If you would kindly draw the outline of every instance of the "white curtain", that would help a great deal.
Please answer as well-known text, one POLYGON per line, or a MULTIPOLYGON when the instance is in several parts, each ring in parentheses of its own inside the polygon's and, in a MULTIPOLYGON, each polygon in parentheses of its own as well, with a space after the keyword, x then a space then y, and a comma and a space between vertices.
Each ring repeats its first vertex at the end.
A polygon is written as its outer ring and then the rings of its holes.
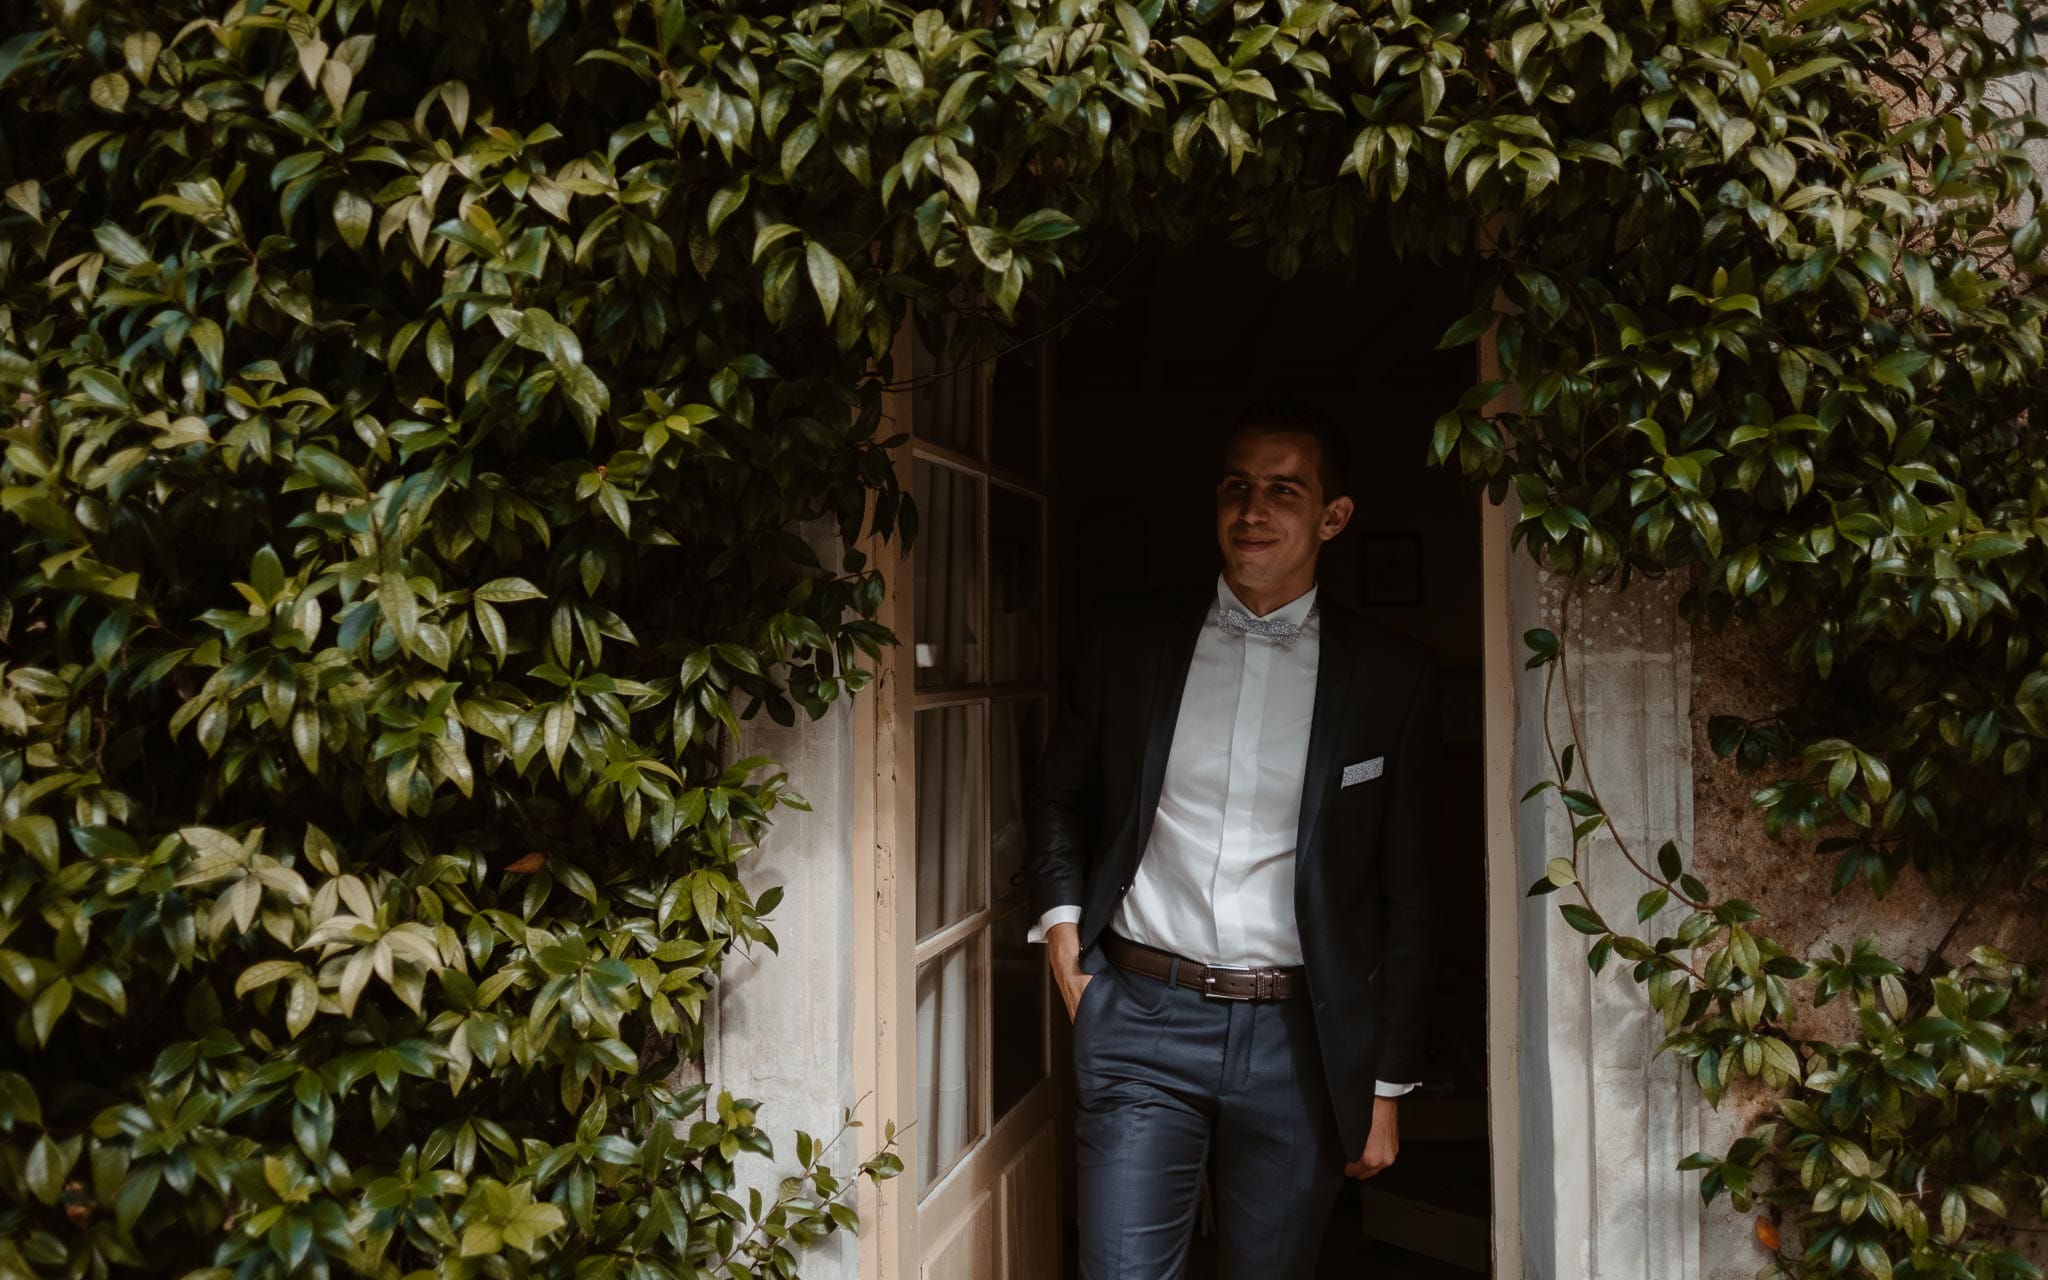
POLYGON ((984 934, 980 933, 919 968, 918 985, 919 1113, 921 1127, 919 1189, 929 1186, 980 1133, 979 1096, 980 950, 984 934))
POLYGON ((1038 748, 1036 702, 1001 703, 994 709, 991 748, 992 821, 991 826, 991 894, 997 902, 1019 887, 1010 882, 1023 866, 1025 851, 1024 801, 1029 772, 1034 767, 1038 748))
POLYGON ((980 480, 933 463, 920 460, 915 467, 914 492, 921 527, 915 549, 916 683, 919 687, 977 682, 982 678, 979 635, 982 566, 980 480))
POLYGON ((916 719, 917 879, 917 934, 922 939, 984 905, 980 872, 984 822, 986 708, 980 705, 963 705, 919 712, 916 719))
MULTIPOLYGON (((922 938, 963 918, 984 904, 981 880, 985 766, 985 707, 973 704, 926 711, 917 716, 917 932, 922 938)), ((920 1187, 943 1170, 979 1132, 977 1058, 982 1004, 978 964, 981 939, 978 934, 921 967, 918 978, 919 1111, 924 1125, 920 1187)))

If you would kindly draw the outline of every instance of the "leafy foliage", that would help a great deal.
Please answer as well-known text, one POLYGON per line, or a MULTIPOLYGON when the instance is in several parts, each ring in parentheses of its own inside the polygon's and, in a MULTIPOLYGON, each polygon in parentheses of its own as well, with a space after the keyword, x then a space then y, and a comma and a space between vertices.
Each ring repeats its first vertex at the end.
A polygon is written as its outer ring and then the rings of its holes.
MULTIPOLYGON (((1516 259, 1502 285, 1516 311, 1491 335, 1503 375, 1524 387, 1520 409, 1487 420, 1476 412, 1489 387, 1439 421, 1434 452, 1522 499, 1520 534, 1560 569, 1597 578, 1685 568, 1696 573, 1690 605, 1707 621, 1781 622, 1794 634, 1787 661, 1806 680, 1804 701, 1763 724, 1719 723, 1717 745, 1790 770, 1759 798, 1774 833, 1842 822, 1853 834, 1830 839, 1845 884, 1863 874, 1881 891, 1912 861, 1946 885, 1999 861, 2033 864, 2048 800, 2043 622, 2044 439, 2028 422, 2042 383, 2041 299, 2024 287, 2044 244, 2037 180, 2019 145, 2043 130, 2036 119, 2000 108, 2000 80, 2037 64, 2024 15, 2009 45, 1990 38, 2001 17, 1956 6, 1841 6, 1817 2, 1778 19, 1762 10, 1739 38, 1669 46, 1641 65, 1644 92, 1615 118, 1612 142, 1622 159, 1602 192, 1581 188, 1578 224, 1561 235, 1542 217, 1505 218, 1498 251, 1516 259), (1588 273, 1586 259, 1611 245, 1615 266, 1588 273)), ((1477 311, 1462 330, 1477 335, 1493 314, 1477 311)))
POLYGON ((824 566, 792 528, 821 518, 851 537, 866 526, 876 416, 849 410, 858 361, 768 342, 729 288, 708 297, 649 207, 674 174, 671 141, 614 167, 604 150, 666 125, 666 106, 577 57, 623 38, 610 24, 464 5, 59 7, 0 52, 7 115, 6 376, 16 400, 1 495, 9 523, 0 969, 12 1071, 0 1078, 2 1272, 448 1273, 595 1275, 790 1274, 801 1245, 850 1221, 843 1184, 799 1137, 801 1171, 771 1205, 734 1188, 735 1161, 771 1149, 750 1102, 666 1083, 700 1049, 702 1002, 725 955, 774 940, 740 866, 775 809, 801 803, 768 760, 732 758, 742 715, 816 713, 863 680, 853 659, 887 637, 867 621, 882 586, 854 555, 824 566))
MULTIPOLYGON (((2041 870, 2048 777, 2039 772, 2048 588, 2041 575, 2048 497, 2043 436, 2029 424, 2041 387, 2040 298, 2025 287, 2042 247, 2038 184, 2015 147, 2041 125, 1998 106, 1993 80, 2035 60, 2023 17, 2009 46, 1986 35, 1997 22, 1947 7, 1843 9, 1819 4, 1755 23, 1756 42, 1721 48, 1691 78, 1643 99, 1641 124, 1672 139, 1659 166, 1584 215, 1622 258, 1622 270, 1584 279, 1557 263, 1555 241, 1524 238, 1505 294, 1520 310, 1492 334, 1502 371, 1523 384, 1520 411, 1482 419, 1483 387, 1439 423, 1435 452, 1522 499, 1521 535, 1560 570, 1595 579, 1687 569, 1690 607, 1706 622, 1774 623, 1786 632, 1799 701, 1760 722, 1720 716, 1710 726, 1714 748, 1767 780, 1755 795, 1771 834, 1791 833, 1836 860, 1838 892, 1863 880, 1881 894, 1908 863, 1973 896, 2027 882, 2041 870), (1856 91, 1840 96, 1817 86, 1839 75, 1856 91)), ((1590 941, 1589 964, 1627 961, 1710 1102, 1742 1076, 1779 1095, 1767 1120, 1725 1153, 1692 1156, 1705 1194, 1770 1208, 1758 1231, 1773 1256, 1765 1276, 2037 1276, 1999 1227, 2011 1203, 2048 1213, 2048 1089, 2034 971, 1979 947, 1959 970, 1898 965, 1869 938, 1804 961, 1771 940, 1748 901, 1713 894, 1669 844, 1652 856, 1621 843, 1567 745, 1548 784, 1574 817, 1571 856, 1554 859, 1532 893, 1579 889, 1578 867, 1596 833, 1613 840, 1645 879, 1633 926, 1607 922, 1583 894, 1560 910, 1590 941), (1813 1033, 1801 1012, 1847 994, 1857 1005, 1854 1037, 1839 1043, 1813 1033)), ((1562 683, 1569 664, 1554 633, 1531 633, 1531 661, 1562 683)))
MULTIPOLYGON (((1972 948, 1964 965, 1945 970, 1938 954, 1917 974, 1884 956, 1874 933, 1802 961, 1760 930, 1758 908, 1739 898, 1717 899, 1669 840, 1648 860, 1612 829, 1592 779, 1576 780, 1576 742, 1558 751, 1552 741, 1553 778, 1537 783, 1524 799, 1553 791, 1574 818, 1570 856, 1553 858, 1529 895, 1568 891, 1579 899, 1558 908, 1569 925, 1594 939, 1587 961, 1596 974, 1618 956, 1659 1013, 1667 1034, 1657 1050, 1687 1061, 1704 1096, 1716 1106, 1733 1083, 1747 1076, 1764 1090, 1768 1116, 1722 1154, 1694 1153, 1680 1167, 1702 1171, 1701 1196, 1729 1195, 1737 1210, 1766 1205, 1757 1235, 1774 1256, 1762 1279, 1845 1274, 1996 1280, 2040 1276, 2039 1268, 1998 1229, 2015 1200, 2048 1215, 2048 1024, 2039 1020, 2039 975, 1988 947, 1972 948), (1611 926, 1596 909, 1580 878, 1592 838, 1601 833, 1646 882, 1632 925, 1611 926), (1813 1033, 1805 1015, 1846 994, 1855 1005, 1854 1036, 1840 1043, 1813 1033)), ((1570 702, 1569 658, 1553 631, 1530 632, 1531 667, 1547 667, 1545 720, 1560 693, 1576 739, 1581 724, 1570 702)))
MULTIPOLYGON (((2038 68, 2025 10, 1925 0, 1412 5, 1408 0, 768 6, 651 0, 185 0, 150 6, 47 0, 0 31, 0 390, 12 398, 0 487, 9 537, 0 686, 0 1010, 17 1049, 0 1084, 1 1265, 14 1272, 790 1274, 802 1243, 849 1220, 814 1143, 772 1206, 730 1196, 733 1159, 766 1143, 749 1104, 663 1084, 698 1048, 702 1000, 732 947, 772 944, 743 859, 789 791, 770 761, 733 759, 742 718, 816 715, 862 685, 882 585, 853 546, 913 530, 880 435, 891 342, 907 314, 932 329, 968 295, 978 341, 1114 239, 1224 227, 1287 273, 1375 241, 1449 261, 1481 248, 1474 308, 1444 342, 1486 341, 1520 403, 1488 417, 1499 384, 1478 384, 1438 425, 1435 454, 1522 501, 1521 535, 1557 568, 1587 576, 1691 569, 1707 619, 1791 617, 1813 694, 1772 723, 1727 727, 1730 749, 1787 773, 1762 799, 1782 827, 1843 826, 1842 867, 1882 883, 1910 858, 1945 876, 2031 867, 2047 791, 2041 442, 2024 424, 2043 376, 2039 302, 2013 282, 2044 240, 2021 147, 2041 127, 1996 105, 1999 79, 2038 68)), ((1704 931, 1636 959, 1666 1015, 1729 1017, 1717 1061, 1814 1079, 1758 1029, 1791 998, 1792 962, 1660 861, 1657 890, 1699 906, 1704 931), (1713 934, 1723 970, 1693 974, 1681 953, 1713 934)), ((1918 1120, 1884 1175, 1935 1165, 1918 1120)), ((1881 1271, 1861 1243, 1796 1265, 1881 1271)), ((1633 950, 1586 908, 1570 917, 1612 951, 1633 950)), ((2021 980, 1988 962, 1957 999, 2021 980)))

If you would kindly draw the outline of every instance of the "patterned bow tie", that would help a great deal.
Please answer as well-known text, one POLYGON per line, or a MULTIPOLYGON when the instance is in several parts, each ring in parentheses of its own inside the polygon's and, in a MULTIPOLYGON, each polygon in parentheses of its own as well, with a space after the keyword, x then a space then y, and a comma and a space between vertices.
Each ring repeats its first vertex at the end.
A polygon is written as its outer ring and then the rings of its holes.
POLYGON ((1300 624, 1255 617, 1242 608, 1218 606, 1217 625, 1227 635, 1256 636, 1273 641, 1283 647, 1291 647, 1299 638, 1301 630, 1300 624))

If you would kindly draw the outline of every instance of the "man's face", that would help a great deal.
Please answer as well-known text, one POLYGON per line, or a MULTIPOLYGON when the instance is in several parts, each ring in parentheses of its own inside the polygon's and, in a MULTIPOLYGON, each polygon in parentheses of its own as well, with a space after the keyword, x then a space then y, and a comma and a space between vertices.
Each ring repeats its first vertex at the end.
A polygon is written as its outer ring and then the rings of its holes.
POLYGON ((1321 448, 1313 436, 1291 432, 1245 432, 1228 448, 1216 497, 1217 533, 1230 582, 1260 592, 1289 590, 1298 595, 1313 583, 1315 563, 1322 544, 1343 529, 1353 509, 1349 497, 1325 501, 1319 474, 1321 448))

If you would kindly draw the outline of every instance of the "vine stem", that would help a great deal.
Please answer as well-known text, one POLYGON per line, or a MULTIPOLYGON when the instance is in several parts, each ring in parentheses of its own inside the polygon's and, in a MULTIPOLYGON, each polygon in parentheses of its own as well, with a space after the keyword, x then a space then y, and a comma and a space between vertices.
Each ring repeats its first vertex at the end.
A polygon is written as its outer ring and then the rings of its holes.
MULTIPOLYGON (((761 1242, 765 1219, 788 1200, 787 1192, 778 1195, 768 1214, 753 1223, 745 1237, 738 1240, 714 1265, 714 1274, 722 1272, 729 1275, 733 1262, 761 1242)), ((853 1125, 849 1115, 829 1142, 814 1147, 812 1160, 802 1167, 802 1185, 812 1185, 823 1156, 838 1145, 853 1125)), ((861 1175, 869 1172, 869 1162, 863 1162, 855 1176, 844 1179, 838 1189, 820 1201, 820 1208, 840 1202, 849 1191, 858 1187, 861 1175)), ((881 1150, 885 1152, 895 1143, 892 1137, 881 1150)))
MULTIPOLYGON (((1574 744, 1585 741, 1572 699, 1567 656, 1572 602, 1580 584, 1568 579, 1559 609, 1557 650, 1546 676, 1543 709, 1543 730, 1546 749, 1562 789, 1564 772, 1551 728, 1551 705, 1553 685, 1561 693, 1574 744)), ((1597 788, 1590 762, 1584 766, 1585 789, 1603 819, 1618 850, 1638 873, 1696 911, 1707 911, 1709 904, 1694 899, 1676 885, 1648 869, 1632 852, 1627 842, 1615 828, 1597 788)), ((1580 842, 1574 839, 1571 860, 1580 899, 1604 923, 1582 880, 1578 878, 1580 842)), ((1688 959, 1666 956, 1702 987, 1710 986, 1702 972, 1688 959)), ((1783 1033, 1785 1028, 1767 1012, 1757 1019, 1756 1032, 1772 1027, 1783 1033)), ((1951 936, 1970 912, 1967 905, 1950 930, 1951 936)), ((1724 925, 1723 934, 1732 937, 1733 925, 1724 925)), ((1613 936, 1622 936, 1610 926, 1606 932, 1613 936)), ((1761 984, 1761 975, 1752 975, 1752 981, 1761 984)))
MULTIPOLYGON (((1562 784, 1564 770, 1551 727, 1551 706, 1553 691, 1559 683, 1559 670, 1565 646, 1561 635, 1557 655, 1546 674, 1542 717, 1545 746, 1554 772, 1562 784)), ((1574 838, 1570 860, 1574 873, 1574 887, 1586 907, 1598 916, 1598 909, 1594 904, 1579 872, 1580 842, 1574 838)), ((1576 584, 1567 584, 1564 604, 1560 611, 1559 627, 1561 632, 1569 634, 1569 602, 1576 584)), ((1698 983, 1705 986, 1705 977, 1687 960, 1676 960, 1678 964, 1698 983)), ((1574 742, 1578 741, 1576 718, 1571 711, 1568 685, 1564 691, 1568 717, 1573 725, 1574 742)), ((1627 848, 1616 833, 1615 841, 1627 856, 1627 848)), ((1591 771, 1588 765, 1586 774, 1591 785, 1591 771)), ((1643 871, 1631 856, 1630 863, 1643 871)), ((1595 803, 1599 804, 1597 792, 1593 792, 1595 803)), ((1614 832, 1610 821, 1609 830, 1614 832)))
POLYGON ((1943 954, 1984 897, 1992 881, 1992 875, 1987 871, 1941 938, 1930 951, 1922 966, 1918 976, 1924 979, 1930 976, 1935 965, 1939 963, 1943 954))

